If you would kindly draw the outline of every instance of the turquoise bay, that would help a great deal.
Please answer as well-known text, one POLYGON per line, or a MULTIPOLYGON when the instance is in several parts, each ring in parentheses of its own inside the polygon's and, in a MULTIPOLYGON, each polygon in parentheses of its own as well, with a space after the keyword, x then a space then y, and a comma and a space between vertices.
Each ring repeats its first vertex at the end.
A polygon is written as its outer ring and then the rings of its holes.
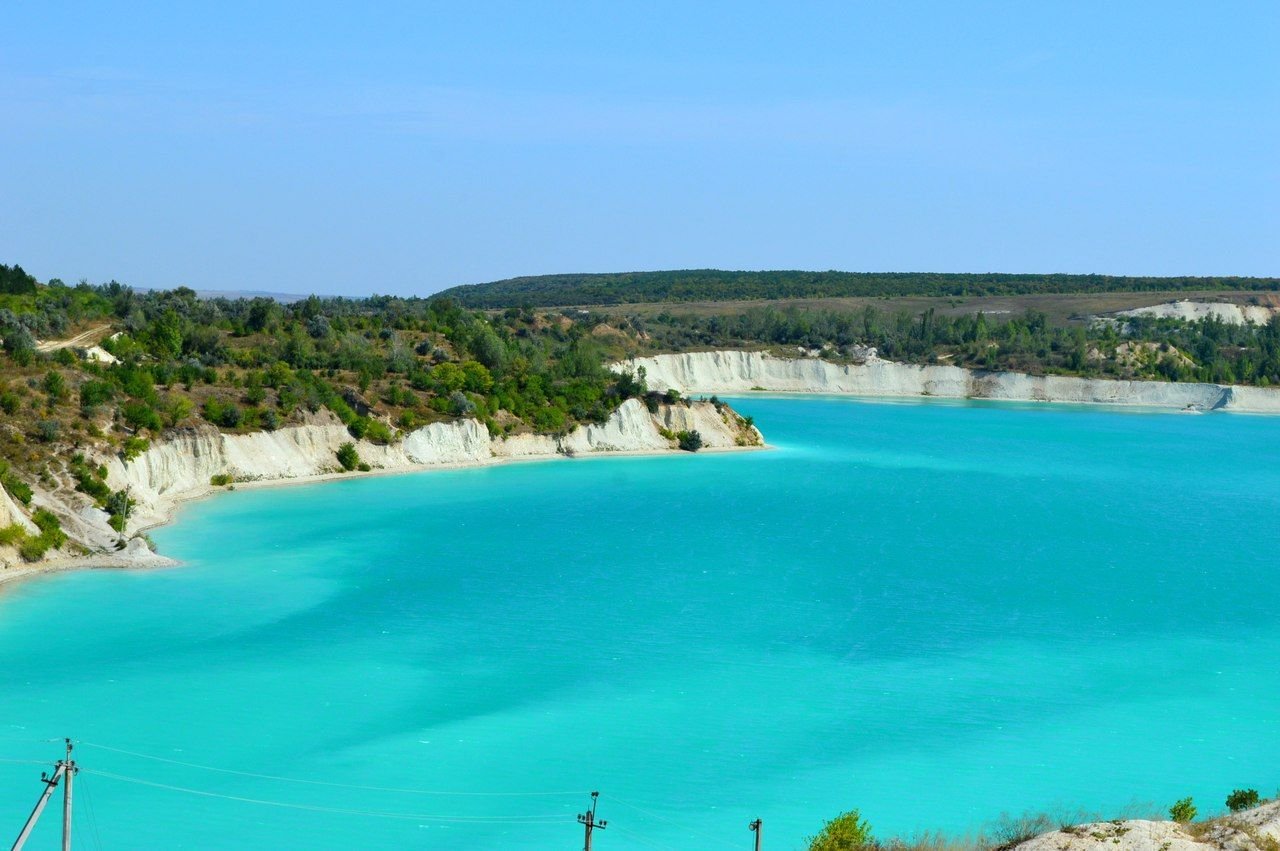
MULTIPOLYGON (((769 848, 792 848, 835 812, 858 806, 881 835, 927 829, 971 830, 1007 811, 1069 808, 1105 813, 1192 795, 1209 811, 1234 787, 1280 788, 1280 590, 1274 576, 1280 466, 1277 420, 987 404, 917 404, 757 397, 735 401, 777 448, 770 452, 521 464, 234 493, 190 505, 155 539, 188 566, 155 572, 80 572, 27 582, 0 590, 0 758, 55 760, 61 735, 82 739, 77 829, 113 848, 325 847, 577 848, 582 838, 574 817, 601 790, 599 849, 749 847, 748 820, 764 818, 769 848)), ((0 761, 0 796, 14 830, 39 791, 39 766, 0 761)), ((31 847, 55 848, 57 829, 50 814, 31 847)))

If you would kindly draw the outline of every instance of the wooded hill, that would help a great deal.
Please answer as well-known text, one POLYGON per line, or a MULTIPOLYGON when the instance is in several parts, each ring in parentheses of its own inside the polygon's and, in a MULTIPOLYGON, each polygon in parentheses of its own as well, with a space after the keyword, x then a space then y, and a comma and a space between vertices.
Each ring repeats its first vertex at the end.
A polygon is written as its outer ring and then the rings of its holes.
POLYGON ((594 274, 563 274, 513 278, 495 282, 454 287, 439 294, 472 308, 583 306, 664 302, 721 301, 848 297, 936 296, 948 297, 1001 295, 1171 291, 1280 290, 1280 278, 1216 277, 1145 277, 1051 274, 870 273, 794 271, 729 271, 705 269, 594 274))

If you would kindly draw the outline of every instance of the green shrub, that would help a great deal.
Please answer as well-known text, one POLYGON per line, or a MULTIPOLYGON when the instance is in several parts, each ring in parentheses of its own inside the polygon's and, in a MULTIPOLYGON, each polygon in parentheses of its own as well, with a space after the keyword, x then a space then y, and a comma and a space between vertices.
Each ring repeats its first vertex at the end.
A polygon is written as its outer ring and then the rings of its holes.
POLYGON ((147 439, 138 437, 129 437, 124 441, 120 454, 123 460, 130 461, 137 457, 149 448, 149 442, 147 439))
POLYGON ((394 434, 389 426, 380 420, 370 419, 365 433, 365 437, 372 442, 385 445, 391 443, 394 438, 394 434))
POLYGON ((164 409, 164 418, 167 425, 174 426, 191 415, 193 408, 193 404, 190 399, 181 396, 166 397, 164 409))
POLYGON ((234 480, 233 476, 229 474, 224 473, 211 476, 210 482, 211 486, 220 487, 230 485, 234 480))
POLYGON ((241 409, 235 404, 229 404, 223 408, 218 419, 218 425, 228 428, 235 428, 239 426, 244 419, 244 415, 241 409))
POLYGON ((67 386, 65 378, 61 373, 55 370, 50 370, 46 374, 42 383, 43 388, 47 395, 51 406, 57 404, 66 398, 67 392, 67 386))
POLYGON ((1197 809, 1194 805, 1191 797, 1178 800, 1170 809, 1169 812, 1173 821, 1181 823, 1188 823, 1195 819, 1197 813, 1197 809))
POLYGON ((838 816, 827 822, 819 833, 807 840, 809 851, 856 851, 872 846, 873 842, 870 825, 861 818, 858 810, 852 810, 838 816))
POLYGON ((700 433, 696 430, 678 432, 676 436, 679 448, 684 451, 695 452, 702 448, 703 442, 700 433))
POLYGON ((15 499, 25 505, 29 505, 33 495, 32 489, 14 473, 6 462, 0 460, 0 485, 15 499))
POLYGON ((89 468, 82 455, 76 455, 71 465, 71 472, 77 483, 76 489, 90 496, 101 505, 111 494, 110 489, 94 469, 89 468))
POLYGON ((67 537, 61 529, 59 519, 46 509, 40 508, 33 513, 32 520, 40 530, 39 536, 26 536, 19 545, 19 553, 25 561, 37 561, 50 549, 57 549, 66 543, 67 537))
POLYGON ((130 427, 137 429, 147 428, 153 431, 160 431, 164 425, 160 416, 147 402, 132 400, 121 406, 121 416, 130 427))
MULTIPOLYGON (((41 530, 42 534, 49 534, 56 538, 61 534, 60 522, 57 517, 49 510, 43 508, 39 508, 32 514, 32 519, 36 526, 41 530)), ((58 546, 65 541, 65 534, 58 540, 58 546)))
POLYGON ((15 523, 0 529, 0 546, 16 546, 21 544, 26 538, 26 533, 23 527, 15 523))
POLYGON ((370 464, 362 461, 357 465, 357 469, 361 472, 370 472, 372 468, 370 464))
POLYGON ((110 401, 114 394, 114 388, 108 381, 89 380, 80 385, 79 393, 81 408, 90 409, 110 401))
POLYGON ((36 537, 26 537, 19 545, 19 554, 25 561, 34 562, 42 558, 49 547, 43 540, 42 536, 36 537))
POLYGON ((360 459, 357 451, 353 443, 346 442, 341 445, 337 451, 337 459, 344 470, 349 471, 356 469, 360 463, 360 459))
POLYGON ((1260 798, 1258 792, 1254 789, 1236 789, 1226 798, 1226 805, 1230 811, 1234 813, 1249 809, 1258 806, 1260 798))
POLYGON ((216 425, 220 422, 222 415, 224 406, 217 399, 209 398, 204 403, 202 407, 202 415, 207 421, 216 425))
POLYGON ((40 441, 46 443, 51 443, 57 440, 61 431, 61 425, 58 420, 50 419, 42 419, 37 424, 36 434, 40 441))
POLYGON ((124 533, 128 514, 137 503, 128 497, 127 491, 122 491, 111 492, 103 506, 109 515, 108 524, 118 532, 124 533))

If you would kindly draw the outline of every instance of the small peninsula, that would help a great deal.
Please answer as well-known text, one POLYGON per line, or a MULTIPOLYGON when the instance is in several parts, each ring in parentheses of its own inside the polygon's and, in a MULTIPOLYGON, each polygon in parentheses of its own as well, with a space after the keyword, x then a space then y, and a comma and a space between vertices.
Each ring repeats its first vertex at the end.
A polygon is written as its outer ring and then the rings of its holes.
POLYGON ((673 391, 653 392, 636 376, 605 369, 617 353, 586 325, 566 316, 515 310, 495 316, 463 309, 449 299, 299 299, 287 304, 271 299, 202 299, 189 289, 141 293, 116 283, 99 286, 36 282, 19 267, 0 267, 0 411, 0 580, 58 567, 159 565, 170 562, 153 551, 144 531, 168 521, 178 503, 229 487, 539 459, 612 454, 735 450, 761 447, 764 439, 753 424, 719 401, 692 401, 673 391))

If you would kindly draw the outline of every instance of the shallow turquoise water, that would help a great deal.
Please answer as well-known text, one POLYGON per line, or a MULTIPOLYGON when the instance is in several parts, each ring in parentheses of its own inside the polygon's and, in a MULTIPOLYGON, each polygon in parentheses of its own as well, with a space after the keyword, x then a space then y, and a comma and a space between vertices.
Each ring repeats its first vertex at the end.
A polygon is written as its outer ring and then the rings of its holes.
MULTIPOLYGON (((1193 794, 1209 811, 1235 786, 1280 787, 1280 596, 1274 547, 1280 496, 1280 420, 1226 415, 1194 416, 983 404, 883 404, 827 399, 749 398, 735 403, 758 420, 776 452, 538 463, 231 494, 189 506, 156 540, 191 566, 156 572, 86 572, 27 582, 0 592, 0 758, 57 758, 56 736, 79 737, 78 847, 138 848, 353 847, 576 848, 587 789, 601 789, 599 849, 750 847, 749 819, 764 818, 768 848, 793 848, 825 818, 857 805, 882 835, 932 828, 967 831, 1007 811, 1064 807, 1105 813, 1193 794)), ((0 813, 14 833, 39 790, 39 767, 0 762, 0 813)), ((54 848, 58 813, 51 808, 32 847, 54 848)))

